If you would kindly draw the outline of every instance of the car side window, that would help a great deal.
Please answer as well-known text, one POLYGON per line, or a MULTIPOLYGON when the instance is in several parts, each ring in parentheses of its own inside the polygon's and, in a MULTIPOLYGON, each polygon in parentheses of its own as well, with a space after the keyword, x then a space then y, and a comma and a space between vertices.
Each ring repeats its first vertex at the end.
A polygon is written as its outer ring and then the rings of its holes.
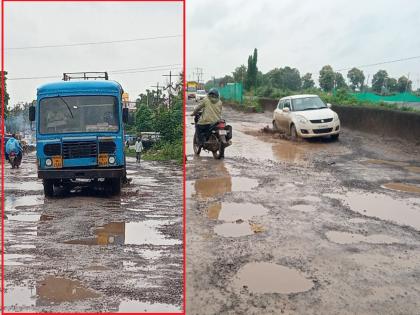
POLYGON ((284 101, 280 100, 278 104, 277 108, 281 110, 283 107, 284 101))
POLYGON ((285 108, 288 107, 291 111, 291 107, 290 100, 285 100, 284 103, 283 107, 285 108))

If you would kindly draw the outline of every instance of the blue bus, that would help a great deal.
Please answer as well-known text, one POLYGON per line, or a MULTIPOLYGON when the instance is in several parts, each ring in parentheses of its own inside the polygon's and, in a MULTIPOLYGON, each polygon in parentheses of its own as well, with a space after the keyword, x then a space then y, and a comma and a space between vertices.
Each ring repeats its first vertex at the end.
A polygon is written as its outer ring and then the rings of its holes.
POLYGON ((76 186, 82 182, 88 182, 94 185, 102 186, 113 195, 118 195, 121 190, 122 183, 126 178, 126 166, 124 148, 124 124, 128 118, 128 109, 122 107, 122 96, 123 90, 120 84, 114 81, 108 81, 108 76, 106 72, 102 80, 90 80, 88 73, 83 73, 82 80, 75 80, 68 74, 64 74, 63 81, 46 84, 38 87, 36 105, 31 106, 29 111, 30 121, 35 121, 36 129, 36 145, 38 172, 38 178, 43 179, 44 193, 46 197, 53 197, 55 188, 61 187, 65 188, 76 186))

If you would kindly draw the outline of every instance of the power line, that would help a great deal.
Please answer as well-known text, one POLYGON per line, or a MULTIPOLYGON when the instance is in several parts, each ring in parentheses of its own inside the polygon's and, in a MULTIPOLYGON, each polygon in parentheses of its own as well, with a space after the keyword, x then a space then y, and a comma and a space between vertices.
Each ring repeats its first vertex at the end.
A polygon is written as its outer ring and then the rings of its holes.
MULTIPOLYGON (((417 59, 419 59, 420 58, 420 54, 419 56, 416 56, 404 58, 388 61, 380 62, 378 63, 368 64, 357 66, 355 67, 358 68, 368 67, 380 65, 393 63, 410 60, 417 59)), ((335 71, 342 71, 351 70, 353 67, 349 68, 345 68, 337 70, 335 71)))
POLYGON ((58 44, 43 45, 35 46, 13 47, 5 48, 5 50, 17 50, 36 49, 51 48, 68 47, 81 46, 96 45, 109 44, 116 43, 133 42, 140 41, 153 40, 162 39, 173 38, 182 37, 182 35, 167 35, 165 36, 146 37, 144 38, 124 39, 120 40, 108 41, 88 42, 82 43, 58 44))
MULTIPOLYGON (((136 73, 145 72, 166 71, 175 69, 171 67, 178 66, 182 65, 180 64, 168 64, 170 65, 151 66, 139 68, 122 69, 118 70, 114 70, 108 71, 108 73, 117 74, 115 75, 124 74, 136 73)), ((50 75, 48 76, 43 76, 23 77, 9 78, 6 80, 24 80, 43 79, 51 79, 58 78, 61 76, 54 75, 50 75)), ((177 69, 179 68, 174 68, 177 69)))

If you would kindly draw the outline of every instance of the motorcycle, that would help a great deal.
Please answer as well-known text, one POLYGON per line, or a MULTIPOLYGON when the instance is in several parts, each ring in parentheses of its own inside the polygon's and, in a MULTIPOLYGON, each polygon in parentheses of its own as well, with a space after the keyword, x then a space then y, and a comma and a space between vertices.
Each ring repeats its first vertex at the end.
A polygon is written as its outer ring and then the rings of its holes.
POLYGON ((203 145, 199 145, 199 135, 198 122, 203 112, 199 112, 194 116, 195 132, 193 142, 193 150, 196 155, 200 155, 202 149, 207 151, 211 151, 215 159, 220 159, 224 157, 225 148, 232 144, 231 140, 232 136, 232 127, 226 124, 225 120, 220 120, 216 123, 211 126, 206 136, 206 140, 203 145))
POLYGON ((13 151, 11 152, 10 152, 8 156, 9 162, 12 167, 12 169, 19 168, 19 167, 21 163, 21 156, 18 156, 20 155, 13 151))

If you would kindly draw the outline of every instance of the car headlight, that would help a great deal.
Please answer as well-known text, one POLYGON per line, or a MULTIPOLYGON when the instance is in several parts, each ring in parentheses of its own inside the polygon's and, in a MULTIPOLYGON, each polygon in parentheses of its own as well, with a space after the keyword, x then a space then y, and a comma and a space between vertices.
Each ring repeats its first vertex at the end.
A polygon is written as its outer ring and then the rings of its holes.
POLYGON ((52 166, 52 160, 48 158, 45 160, 45 165, 49 167, 52 166))
POLYGON ((339 119, 339 118, 338 116, 335 112, 333 120, 336 121, 340 120, 339 119))
POLYGON ((299 115, 296 117, 298 122, 302 124, 304 124, 308 123, 308 120, 304 117, 299 115))
POLYGON ((110 156, 108 159, 109 164, 114 164, 115 162, 115 157, 114 156, 110 156))

